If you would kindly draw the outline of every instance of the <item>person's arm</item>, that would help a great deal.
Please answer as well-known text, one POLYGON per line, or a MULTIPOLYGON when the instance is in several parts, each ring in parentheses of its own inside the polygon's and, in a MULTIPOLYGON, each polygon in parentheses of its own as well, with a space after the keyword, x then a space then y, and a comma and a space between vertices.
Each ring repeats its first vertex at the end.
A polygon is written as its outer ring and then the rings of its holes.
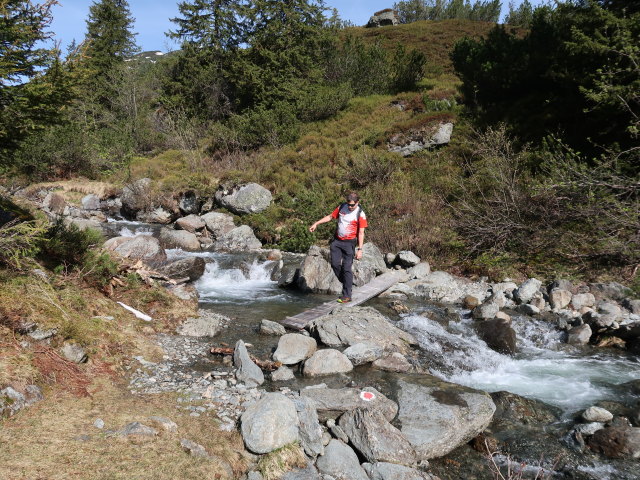
POLYGON ((314 232, 316 229, 318 225, 330 222, 333 218, 331 214, 322 218, 309 227, 309 232, 314 232))
POLYGON ((354 257, 358 260, 362 259, 363 252, 362 248, 364 243, 364 234, 365 228, 359 228, 357 240, 356 257, 354 257))

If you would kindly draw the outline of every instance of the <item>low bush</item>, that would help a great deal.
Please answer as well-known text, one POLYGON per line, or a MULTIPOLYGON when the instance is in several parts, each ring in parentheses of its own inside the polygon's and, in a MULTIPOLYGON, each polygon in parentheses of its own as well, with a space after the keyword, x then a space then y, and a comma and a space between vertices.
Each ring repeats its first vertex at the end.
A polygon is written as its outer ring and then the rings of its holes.
POLYGON ((103 238, 101 233, 91 229, 81 230, 76 226, 72 224, 67 225, 62 221, 58 221, 47 230, 39 242, 39 253, 38 257, 44 264, 50 268, 62 271, 67 271, 70 269, 83 267, 91 248, 102 243, 103 238))

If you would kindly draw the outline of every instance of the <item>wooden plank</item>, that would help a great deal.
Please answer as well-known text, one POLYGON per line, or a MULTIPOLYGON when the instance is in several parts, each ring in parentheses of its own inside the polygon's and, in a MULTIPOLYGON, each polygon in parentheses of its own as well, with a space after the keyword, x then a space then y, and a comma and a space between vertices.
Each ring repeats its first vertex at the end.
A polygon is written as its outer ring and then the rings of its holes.
POLYGON ((294 329, 302 330, 312 321, 322 316, 329 314, 337 307, 343 305, 347 307, 351 307, 359 305, 385 291, 397 283, 406 279, 406 272, 400 270, 386 273, 377 277, 367 284, 353 289, 352 301, 346 304, 341 304, 336 301, 327 302, 304 311, 296 315, 287 317, 280 323, 287 327, 294 329))

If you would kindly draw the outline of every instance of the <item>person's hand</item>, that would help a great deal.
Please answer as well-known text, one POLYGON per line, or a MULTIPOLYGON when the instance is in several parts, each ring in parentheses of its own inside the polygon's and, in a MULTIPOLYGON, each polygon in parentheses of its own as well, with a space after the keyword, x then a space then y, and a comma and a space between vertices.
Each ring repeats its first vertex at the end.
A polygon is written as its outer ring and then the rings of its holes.
POLYGON ((314 232, 316 230, 317 226, 318 225, 314 224, 310 226, 309 229, 310 232, 314 232))
POLYGON ((363 251, 361 249, 357 249, 356 251, 356 255, 355 256, 356 260, 360 260, 361 259, 363 255, 363 251))

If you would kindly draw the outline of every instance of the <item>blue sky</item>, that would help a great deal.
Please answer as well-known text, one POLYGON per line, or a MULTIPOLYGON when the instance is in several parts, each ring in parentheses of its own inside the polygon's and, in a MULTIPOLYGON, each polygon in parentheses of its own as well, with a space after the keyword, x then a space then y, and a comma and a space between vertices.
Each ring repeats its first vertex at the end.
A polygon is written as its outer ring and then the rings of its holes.
MULTIPOLYGON (((168 19, 178 16, 177 0, 129 0, 131 11, 135 21, 134 31, 138 33, 136 39, 137 43, 144 50, 156 50, 167 51, 177 47, 165 37, 164 33, 175 26, 168 19)), ((60 5, 53 8, 54 18, 51 30, 56 34, 56 39, 61 42, 63 49, 74 39, 79 42, 84 38, 89 7, 93 2, 89 0, 59 0, 60 5)), ((351 21, 357 25, 364 25, 374 12, 386 8, 391 8, 396 0, 324 0, 328 7, 337 9, 342 19, 351 21)), ((503 0, 503 11, 506 7, 508 0, 503 0)), ((531 3, 540 3, 542 0, 535 0, 531 3)))

